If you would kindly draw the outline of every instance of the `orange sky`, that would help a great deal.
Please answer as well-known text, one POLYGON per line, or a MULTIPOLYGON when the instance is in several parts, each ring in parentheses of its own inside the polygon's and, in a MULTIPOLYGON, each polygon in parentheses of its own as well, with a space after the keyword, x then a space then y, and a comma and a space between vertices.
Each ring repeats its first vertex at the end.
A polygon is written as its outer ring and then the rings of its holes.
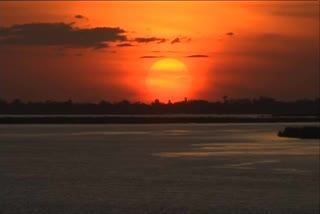
POLYGON ((211 1, 201 2, 197 1, 179 2, 162 1, 158 2, 150 1, 113 2, 107 1, 93 2, 71 1, 27 2, 1 1, 0 6, 0 43, 2 51, 0 55, 0 65, 2 76, 0 80, 0 98, 7 99, 19 98, 25 100, 60 100, 71 99, 79 101, 119 100, 144 101, 148 102, 157 98, 150 96, 145 83, 153 63, 165 57, 177 59, 186 65, 192 78, 191 93, 181 95, 181 101, 186 96, 190 99, 218 100, 225 95, 232 97, 243 97, 270 96, 281 99, 313 98, 319 96, 319 2, 258 1, 248 2, 226 1, 228 2, 211 1), (93 30, 98 27, 106 27, 101 30, 93 30), (57 27, 56 23, 64 23, 57 27))

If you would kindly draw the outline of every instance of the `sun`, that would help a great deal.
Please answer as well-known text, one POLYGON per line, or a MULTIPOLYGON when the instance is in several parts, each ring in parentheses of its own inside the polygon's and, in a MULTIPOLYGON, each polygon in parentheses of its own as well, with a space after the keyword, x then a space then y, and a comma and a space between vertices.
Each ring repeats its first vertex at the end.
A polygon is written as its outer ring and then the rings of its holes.
POLYGON ((192 78, 188 70, 186 65, 182 62, 176 59, 170 58, 166 58, 158 61, 153 64, 150 69, 148 75, 146 79, 146 85, 150 99, 158 99, 162 102, 168 102, 169 100, 173 102, 184 100, 185 98, 189 96, 191 90, 192 82, 192 78))

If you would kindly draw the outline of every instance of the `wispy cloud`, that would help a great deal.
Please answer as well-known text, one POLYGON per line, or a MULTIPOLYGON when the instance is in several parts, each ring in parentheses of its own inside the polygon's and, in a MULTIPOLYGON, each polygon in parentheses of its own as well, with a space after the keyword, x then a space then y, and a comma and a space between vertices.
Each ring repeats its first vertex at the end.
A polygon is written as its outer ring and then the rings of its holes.
POLYGON ((162 58, 166 56, 157 56, 149 55, 145 55, 147 56, 142 56, 139 58, 162 58))
POLYGON ((210 56, 206 55, 203 55, 200 54, 196 55, 190 55, 185 57, 194 58, 205 58, 210 56))
POLYGON ((180 41, 181 43, 180 38, 176 38, 170 42, 172 43, 170 44, 180 43, 180 41))
POLYGON ((139 38, 135 38, 134 41, 140 43, 147 43, 154 42, 159 43, 157 44, 163 43, 167 41, 165 38, 149 37, 137 37, 139 38))
POLYGON ((121 43, 116 46, 121 47, 130 47, 135 46, 130 43, 121 43))
POLYGON ((174 39, 171 41, 171 44, 180 43, 185 42, 189 42, 192 40, 190 38, 184 37, 178 37, 174 39))
POLYGON ((75 15, 74 18, 79 19, 86 19, 88 18, 82 15, 78 14, 79 15, 75 15))

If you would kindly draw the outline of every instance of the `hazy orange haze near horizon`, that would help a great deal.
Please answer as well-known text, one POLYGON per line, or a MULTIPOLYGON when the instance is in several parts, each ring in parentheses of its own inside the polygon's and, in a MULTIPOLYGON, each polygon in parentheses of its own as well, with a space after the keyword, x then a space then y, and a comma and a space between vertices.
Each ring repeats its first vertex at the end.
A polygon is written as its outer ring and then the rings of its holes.
POLYGON ((236 98, 243 97, 271 96, 277 99, 287 100, 319 97, 319 1, 268 1, 225 1, 190 1, 184 2, 156 1, 99 1, 95 2, 75 1, 22 2, 8 1, 0 1, 0 44, 1 48, 0 57, 1 78, 0 83, 0 98, 9 100, 16 98, 24 100, 62 100, 71 99, 77 101, 124 100, 149 102, 157 98, 151 96, 145 83, 152 64, 163 58, 173 58, 185 63, 192 78, 191 90, 187 95, 181 94, 181 98, 195 99, 218 100, 225 95, 236 98))

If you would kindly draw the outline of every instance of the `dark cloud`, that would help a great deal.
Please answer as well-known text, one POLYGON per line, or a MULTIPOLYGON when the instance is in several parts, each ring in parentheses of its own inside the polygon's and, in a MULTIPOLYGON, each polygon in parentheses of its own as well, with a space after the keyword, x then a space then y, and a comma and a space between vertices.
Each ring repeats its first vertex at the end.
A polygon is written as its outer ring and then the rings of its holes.
POLYGON ((140 43, 144 43, 157 42, 158 44, 166 42, 166 39, 165 38, 149 37, 137 37, 139 38, 135 38, 134 41, 140 43))
POLYGON ((162 43, 166 42, 167 40, 163 38, 159 39, 157 43, 159 44, 162 43))
POLYGON ((165 56, 157 56, 148 55, 144 56, 139 57, 141 58, 162 58, 165 56))
POLYGON ((227 32, 226 35, 230 36, 234 36, 234 32, 227 32))
POLYGON ((189 42, 192 40, 190 38, 184 37, 179 37, 175 38, 175 39, 171 41, 171 44, 180 43, 185 42, 189 42))
POLYGON ((120 47, 132 47, 133 45, 129 43, 121 43, 116 46, 120 47))
POLYGON ((206 55, 202 55, 198 54, 200 55, 190 55, 186 57, 193 58, 205 58, 210 56, 206 55))
POLYGON ((79 19, 86 19, 86 17, 82 15, 75 15, 74 18, 79 19))
POLYGON ((165 51, 159 51, 155 50, 150 52, 157 53, 162 53, 160 52, 165 53, 181 53, 184 51, 173 51, 169 50, 165 51))
POLYGON ((73 23, 30 23, 26 24, 19 24, 8 27, 0 28, 0 42, 5 45, 22 45, 45 46, 61 46, 66 47, 89 48, 99 49, 108 47, 108 42, 127 41, 126 35, 124 35, 125 31, 118 27, 100 27, 83 29, 79 28, 73 27, 73 23))
POLYGON ((170 42, 172 43, 170 44, 178 43, 182 42, 180 40, 180 38, 176 38, 170 42))

